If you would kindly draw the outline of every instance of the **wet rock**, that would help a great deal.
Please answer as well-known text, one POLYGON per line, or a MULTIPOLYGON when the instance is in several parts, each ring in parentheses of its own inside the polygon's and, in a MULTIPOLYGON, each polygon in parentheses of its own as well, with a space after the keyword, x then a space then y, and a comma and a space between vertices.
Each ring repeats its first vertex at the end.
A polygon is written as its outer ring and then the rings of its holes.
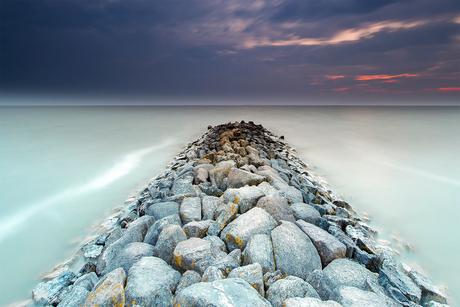
POLYGON ((430 301, 434 301, 438 302, 442 304, 447 304, 447 300, 445 296, 439 288, 433 284, 432 284, 430 280, 412 268, 408 273, 408 275, 416 285, 420 288, 422 292, 421 297, 421 304, 424 305, 430 301))
POLYGON ((320 215, 318 211, 313 207, 307 204, 303 203, 296 203, 291 205, 291 209, 296 220, 302 220, 309 223, 316 225, 318 225, 318 221, 321 216, 320 215))
POLYGON ((236 268, 229 273, 228 278, 242 278, 257 290, 263 298, 265 293, 264 288, 264 282, 263 278, 262 267, 257 262, 253 264, 247 265, 242 267, 236 268))
POLYGON ((267 293, 267 300, 271 303, 273 307, 281 307, 285 301, 290 298, 297 297, 310 297, 320 299, 320 298, 312 286, 300 278, 293 276, 289 276, 285 278, 277 281, 272 284, 269 289, 267 293))
POLYGON ((365 251, 370 254, 378 254, 374 246, 374 242, 373 241, 368 234, 367 234, 359 227, 352 227, 351 225, 347 225, 349 226, 346 226, 346 231, 348 235, 355 243, 359 248, 365 251))
POLYGON ((167 264, 172 264, 173 258, 173 252, 178 243, 187 239, 187 237, 185 233, 180 226, 176 225, 167 225, 161 232, 157 243, 154 248, 153 252, 153 256, 158 257, 164 260, 167 264))
POLYGON ((357 248, 352 239, 345 234, 338 226, 333 225, 328 227, 328 232, 332 235, 339 241, 346 246, 346 255, 344 255, 348 258, 352 258, 355 248, 357 248))
POLYGON ((204 282, 212 282, 223 279, 224 277, 222 271, 217 268, 213 266, 209 266, 204 272, 201 281, 204 282))
POLYGON ((285 301, 282 306, 285 307, 341 307, 343 306, 338 303, 333 301, 323 301, 319 299, 306 297, 307 298, 294 297, 296 298, 290 298, 285 301))
POLYGON ((143 241, 145 243, 153 245, 153 246, 157 244, 157 241, 160 234, 163 229, 168 225, 177 225, 181 226, 182 224, 180 218, 178 214, 173 214, 156 221, 155 222, 148 230, 143 241))
POLYGON ((289 222, 283 221, 281 225, 272 230, 271 235, 274 253, 276 268, 281 271, 283 275, 293 275, 305 279, 313 270, 322 268, 321 264, 321 260, 315 247, 307 235, 294 224, 289 222))
POLYGON ((238 205, 229 203, 230 204, 225 205, 222 207, 223 209, 220 213, 215 222, 208 228, 207 233, 212 236, 216 236, 219 235, 223 228, 227 226, 228 224, 229 223, 235 219, 238 211, 238 205))
POLYGON ((184 273, 179 281, 178 285, 176 289, 176 293, 178 293, 184 289, 195 283, 201 282, 201 276, 197 272, 192 270, 189 270, 185 272, 184 273))
POLYGON ((116 255, 113 260, 108 262, 106 267, 104 271, 110 272, 118 268, 123 268, 127 273, 132 265, 137 261, 144 256, 151 256, 153 253, 154 247, 148 244, 144 243, 135 242, 129 244, 116 255))
POLYGON ((356 212, 353 207, 346 202, 342 200, 335 200, 332 202, 335 206, 347 209, 349 212, 353 212, 356 213, 356 212))
POLYGON ((330 295, 329 300, 335 301, 339 303, 344 307, 384 307, 388 306, 378 295, 372 292, 366 291, 353 287, 346 286, 342 286, 335 289, 330 295))
MULTIPOLYGON (((193 175, 192 178, 182 179, 177 179, 175 180, 171 189, 171 194, 174 195, 184 195, 193 196, 194 194, 193 187, 192 185, 193 175)), ((193 172, 193 167, 191 171, 193 172)))
POLYGON ((421 299, 422 294, 420 288, 416 285, 414 283, 410 278, 403 273, 398 270, 391 270, 381 269, 379 273, 378 280, 380 285, 388 290, 387 288, 390 286, 395 288, 399 290, 407 299, 416 303, 419 304, 421 299))
POLYGON ((345 230, 347 226, 352 225, 350 226, 354 226, 355 222, 351 219, 343 218, 333 215, 329 215, 328 214, 321 216, 328 221, 337 225, 343 230, 345 230))
POLYGON ((201 219, 201 199, 198 197, 190 197, 188 198, 184 198, 180 206, 180 214, 183 224, 186 224, 192 221, 200 221, 201 219))
POLYGON ((295 219, 291 208, 288 204, 286 198, 282 198, 263 196, 258 202, 256 206, 265 210, 279 223, 282 220, 290 222, 295 223, 295 219))
POLYGON ((210 171, 209 172, 209 176, 212 184, 217 186, 219 187, 224 179, 225 177, 226 179, 232 167, 233 169, 236 165, 234 161, 223 161, 218 163, 214 166, 216 167, 210 171))
POLYGON ((52 297, 69 285, 71 281, 75 276, 74 272, 69 271, 47 282, 41 282, 33 289, 32 294, 32 298, 35 303, 39 305, 43 305, 52 297))
POLYGON ((261 265, 264 274, 270 271, 275 271, 275 261, 274 259, 272 243, 269 235, 265 234, 258 234, 250 238, 243 252, 243 265, 247 265, 257 263, 261 265))
POLYGON ((251 237, 257 234, 269 234, 276 225, 276 221, 264 210, 260 208, 254 208, 240 216, 225 227, 222 232, 220 238, 226 243, 228 251, 232 251, 235 249, 239 249, 243 250, 251 237))
POLYGON ((193 221, 183 226, 183 229, 187 237, 187 238, 196 237, 201 238, 205 237, 208 229, 214 222, 213 220, 206 220, 202 221, 193 221))
POLYGON ((98 280, 98 278, 95 272, 91 272, 80 277, 74 282, 73 286, 76 287, 78 286, 84 288, 89 291, 92 291, 94 286, 97 284, 98 280))
POLYGON ((224 203, 233 203, 238 204, 240 214, 242 214, 255 207, 258 200, 264 196, 264 195, 257 186, 247 186, 236 189, 230 188, 226 190, 223 196, 224 203))
POLYGON ((84 306, 112 307, 120 306, 124 306, 125 300, 124 294, 124 290, 126 279, 126 273, 122 268, 118 268, 113 271, 107 274, 107 275, 103 282, 98 285, 89 295, 84 303, 84 306))
POLYGON ((215 218, 214 213, 216 210, 220 202, 220 198, 212 196, 204 196, 202 200, 202 212, 203 220, 214 220, 215 218))
POLYGON ((159 258, 155 257, 144 257, 133 265, 129 272, 125 293, 126 301, 125 306, 168 306, 171 304, 172 296, 181 277, 180 273, 172 269, 166 262, 159 258))
POLYGON ((154 217, 156 219, 154 220, 159 220, 165 217, 172 215, 179 215, 179 204, 176 202, 164 202, 160 203, 156 203, 149 206, 146 211, 146 214, 154 217))
POLYGON ((246 186, 256 186, 260 184, 261 182, 265 181, 265 177, 249 172, 239 169, 235 168, 231 168, 228 174, 228 184, 227 188, 233 188, 237 189, 246 186))
POLYGON ((267 307, 271 306, 265 299, 261 297, 255 289, 248 283, 242 279, 238 278, 230 278, 208 283, 196 283, 178 293, 174 298, 174 306, 188 307, 197 306, 219 306, 260 307, 267 307))
POLYGON ((323 268, 327 266, 332 260, 339 258, 344 258, 346 253, 346 246, 340 242, 334 237, 330 234, 322 229, 312 224, 306 222, 302 220, 295 222, 299 228, 309 237, 319 254, 323 268))

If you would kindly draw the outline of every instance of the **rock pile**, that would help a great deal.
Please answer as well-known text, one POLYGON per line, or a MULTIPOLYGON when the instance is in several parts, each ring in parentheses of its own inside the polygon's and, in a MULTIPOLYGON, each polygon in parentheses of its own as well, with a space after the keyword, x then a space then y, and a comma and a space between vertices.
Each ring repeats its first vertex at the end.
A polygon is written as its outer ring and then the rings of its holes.
POLYGON ((443 306, 447 303, 445 295, 425 277, 416 271, 397 263, 392 249, 373 240, 374 230, 357 217, 352 207, 332 192, 294 155, 296 151, 260 125, 242 121, 208 128, 208 132, 182 150, 168 166, 166 171, 153 180, 122 210, 109 217, 104 223, 109 230, 82 248, 87 262, 77 275, 67 270, 49 281, 40 283, 33 291, 33 298, 36 304, 59 306, 284 306, 443 306))

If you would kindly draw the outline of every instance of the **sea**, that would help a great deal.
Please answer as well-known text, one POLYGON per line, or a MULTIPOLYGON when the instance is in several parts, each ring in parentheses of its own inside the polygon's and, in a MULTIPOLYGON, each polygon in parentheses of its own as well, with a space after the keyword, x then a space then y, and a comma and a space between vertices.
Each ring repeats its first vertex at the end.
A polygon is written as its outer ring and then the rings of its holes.
MULTIPOLYGON (((62 106, 42 107, 0 107, 0 306, 7 306, 31 298, 31 290, 57 265, 73 257, 85 240, 98 233, 98 227, 115 208, 124 205, 124 201, 147 183, 153 177, 162 172, 179 150, 208 130, 206 126, 244 120, 261 124, 279 136, 284 135, 285 141, 297 150, 297 154, 314 172, 328 181, 331 190, 342 195, 361 215, 370 217, 369 225, 378 230, 377 238, 389 241, 392 248, 400 252, 398 260, 420 271, 451 294, 450 305, 457 306, 460 301, 460 227, 460 107, 271 106, 62 106)), ((78 272, 81 261, 70 268, 78 272)))

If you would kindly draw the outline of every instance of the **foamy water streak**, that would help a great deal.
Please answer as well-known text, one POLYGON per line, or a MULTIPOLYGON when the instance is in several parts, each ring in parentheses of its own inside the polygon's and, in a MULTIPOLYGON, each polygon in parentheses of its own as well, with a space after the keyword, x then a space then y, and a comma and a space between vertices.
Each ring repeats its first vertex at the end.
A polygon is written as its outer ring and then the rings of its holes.
POLYGON ((66 200, 84 195, 85 194, 104 187, 110 184, 116 180, 128 174, 138 166, 144 156, 167 146, 171 145, 174 141, 172 138, 158 145, 133 152, 125 156, 123 160, 117 163, 104 174, 94 179, 88 183, 78 187, 68 189, 52 197, 35 204, 24 209, 7 218, 0 220, 0 244, 5 239, 20 230, 19 226, 42 211, 54 205, 59 204, 66 200))

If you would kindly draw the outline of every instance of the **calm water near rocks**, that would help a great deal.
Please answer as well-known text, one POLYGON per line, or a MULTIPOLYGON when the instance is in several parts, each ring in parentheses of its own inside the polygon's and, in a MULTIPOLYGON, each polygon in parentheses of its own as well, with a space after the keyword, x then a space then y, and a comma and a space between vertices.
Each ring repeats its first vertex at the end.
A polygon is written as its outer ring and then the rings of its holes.
POLYGON ((140 188, 152 177, 157 175, 183 146, 205 132, 208 125, 244 120, 262 124, 273 133, 284 136, 290 145, 297 148, 298 156, 329 182, 333 191, 340 193, 361 213, 366 212, 371 218, 370 224, 379 231, 378 237, 392 242, 392 247, 401 250, 400 260, 420 268, 434 283, 447 285, 455 301, 460 302, 460 271, 457 261, 460 250, 458 225, 460 189, 460 108, 454 107, 237 107, 0 107, 0 259, 0 306, 27 299, 33 287, 56 265, 73 256, 87 236, 94 235, 97 227, 114 207, 122 205, 130 192, 140 188), (404 246, 408 243, 416 250, 412 253, 404 246))

